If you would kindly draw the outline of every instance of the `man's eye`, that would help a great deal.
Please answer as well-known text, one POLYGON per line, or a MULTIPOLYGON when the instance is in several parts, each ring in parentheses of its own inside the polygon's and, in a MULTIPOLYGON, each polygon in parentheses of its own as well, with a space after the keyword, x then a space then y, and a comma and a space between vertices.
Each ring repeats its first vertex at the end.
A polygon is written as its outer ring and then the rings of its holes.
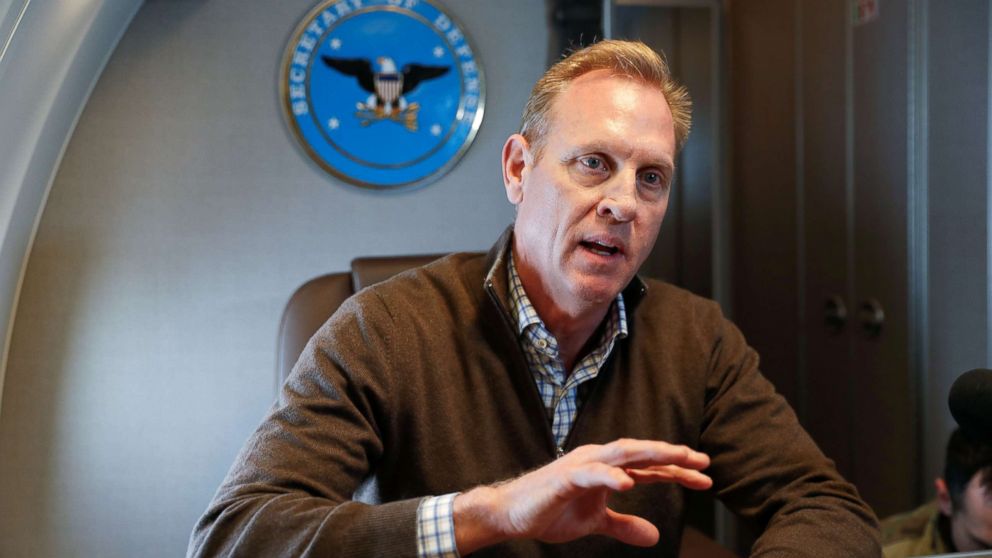
POLYGON ((651 187, 660 188, 666 186, 666 179, 661 173, 653 171, 649 171, 642 173, 641 178, 642 182, 651 187))
POLYGON ((592 156, 587 156, 579 159, 583 166, 591 170, 596 171, 601 171, 606 169, 606 163, 601 158, 592 156))

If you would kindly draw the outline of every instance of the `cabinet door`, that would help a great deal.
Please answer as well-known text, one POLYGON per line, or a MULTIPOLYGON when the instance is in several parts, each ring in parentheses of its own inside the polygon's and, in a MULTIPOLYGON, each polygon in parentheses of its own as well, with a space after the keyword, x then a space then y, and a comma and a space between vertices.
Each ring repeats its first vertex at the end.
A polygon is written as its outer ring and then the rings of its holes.
POLYGON ((731 251, 733 318, 760 355, 762 371, 794 407, 799 407, 801 393, 797 371, 799 366, 797 334, 800 330, 798 319, 799 285, 797 240, 796 137, 796 4, 795 0, 767 0, 758 2, 734 2, 730 4, 731 150, 731 251))
POLYGON ((733 138, 734 316, 751 342, 763 353, 766 373, 797 408, 803 424, 844 475, 853 482, 880 515, 911 508, 917 502, 918 450, 916 389, 910 367, 908 333, 908 203, 909 16, 907 3, 887 3, 877 19, 855 26, 848 0, 732 2, 733 138), (861 326, 861 306, 871 300, 886 316, 877 336, 867 333, 861 326), (832 328, 824 323, 828 302, 847 308, 847 324, 832 328))
POLYGON ((878 19, 853 28, 853 227, 853 304, 861 322, 877 310, 884 311, 884 320, 877 334, 869 333, 858 323, 850 331, 854 348, 852 404, 854 443, 851 452, 854 463, 854 479, 865 498, 881 516, 911 508, 917 503, 916 482, 919 470, 916 384, 911 374, 908 337, 908 291, 909 269, 908 215, 909 77, 909 23, 908 2, 887 2, 878 19))
POLYGON ((851 479, 854 469, 851 451, 857 420, 850 407, 853 372, 850 333, 855 324, 851 314, 851 264, 849 256, 853 240, 850 219, 853 193, 848 180, 850 155, 848 147, 849 124, 847 116, 849 89, 851 77, 846 64, 849 45, 845 38, 849 26, 847 4, 844 0, 800 3, 800 70, 798 76, 801 96, 798 136, 801 152, 797 171, 801 220, 798 233, 801 240, 803 326, 798 341, 802 349, 799 383, 802 387, 801 412, 804 424, 826 455, 835 461, 842 474, 851 479), (827 312, 834 313, 828 324, 827 312))

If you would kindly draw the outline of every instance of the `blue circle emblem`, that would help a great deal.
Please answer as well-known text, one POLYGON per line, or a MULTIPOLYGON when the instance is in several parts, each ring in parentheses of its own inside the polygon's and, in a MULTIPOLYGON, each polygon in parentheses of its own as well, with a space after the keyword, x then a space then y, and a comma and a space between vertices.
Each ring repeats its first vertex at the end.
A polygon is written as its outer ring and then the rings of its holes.
POLYGON ((300 22, 287 48, 280 79, 280 92, 289 126, 309 156, 332 175, 357 185, 384 189, 426 184, 445 174, 469 147, 482 121, 484 109, 484 82, 482 70, 462 28, 430 0, 333 0, 320 3, 300 22))

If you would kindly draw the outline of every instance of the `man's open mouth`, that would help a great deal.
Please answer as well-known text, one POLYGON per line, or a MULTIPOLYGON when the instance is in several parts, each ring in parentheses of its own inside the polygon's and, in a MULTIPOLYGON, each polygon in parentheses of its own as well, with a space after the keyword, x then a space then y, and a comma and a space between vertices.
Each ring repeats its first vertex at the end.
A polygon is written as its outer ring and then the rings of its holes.
POLYGON ((617 254, 620 250, 618 247, 598 241, 581 241, 579 244, 597 255, 610 256, 617 254))

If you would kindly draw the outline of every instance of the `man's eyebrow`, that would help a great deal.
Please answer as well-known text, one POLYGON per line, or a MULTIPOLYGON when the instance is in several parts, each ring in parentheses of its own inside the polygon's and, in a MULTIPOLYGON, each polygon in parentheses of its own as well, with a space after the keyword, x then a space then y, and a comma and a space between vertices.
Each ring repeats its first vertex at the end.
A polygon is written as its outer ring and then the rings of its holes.
MULTIPOLYGON (((577 146, 564 152, 560 159, 563 163, 583 154, 598 153, 609 154, 617 151, 607 143, 593 142, 577 146)), ((656 166, 669 172, 674 173, 675 167, 675 162, 665 157, 648 157, 649 162, 646 166, 656 166)))
POLYGON ((566 161, 583 154, 596 153, 602 153, 610 150, 604 144, 596 143, 588 144, 574 146, 573 148, 569 149, 562 154, 561 160, 566 161))

